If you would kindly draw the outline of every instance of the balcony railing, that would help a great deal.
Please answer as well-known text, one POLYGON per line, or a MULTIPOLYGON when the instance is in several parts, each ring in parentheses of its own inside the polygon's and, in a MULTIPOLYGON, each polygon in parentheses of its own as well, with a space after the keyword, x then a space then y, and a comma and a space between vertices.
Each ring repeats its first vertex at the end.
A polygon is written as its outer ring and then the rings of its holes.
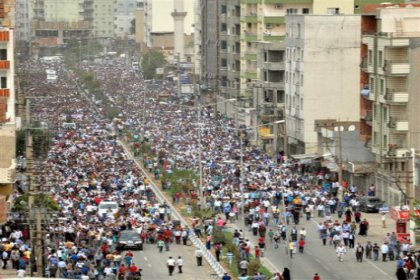
POLYGON ((3 89, 0 89, 0 97, 9 97, 10 93, 10 90, 5 88, 1 88, 3 89))
POLYGON ((0 31, 0 41, 4 42, 5 41, 9 41, 9 31, 0 31))
POLYGON ((385 93, 384 98, 387 102, 398 103, 407 103, 408 101, 408 93, 403 91, 398 91, 393 89, 387 88, 386 91, 386 95, 385 93))
POLYGON ((0 69, 9 69, 10 67, 10 61, 6 60, 0 60, 0 69))
POLYGON ((11 166, 7 168, 0 168, 0 183, 3 184, 11 184, 15 182, 16 174, 16 162, 14 159, 11 166))
POLYGON ((388 75, 408 75, 410 72, 410 65, 408 61, 401 61, 385 60, 384 66, 383 67, 383 71, 388 75))

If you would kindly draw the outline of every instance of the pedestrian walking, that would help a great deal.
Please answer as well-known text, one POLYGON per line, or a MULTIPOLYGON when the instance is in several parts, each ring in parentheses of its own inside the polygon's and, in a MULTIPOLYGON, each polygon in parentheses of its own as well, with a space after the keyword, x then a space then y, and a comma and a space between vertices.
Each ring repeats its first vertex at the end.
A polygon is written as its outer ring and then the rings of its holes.
POLYGON ((183 269, 183 260, 181 256, 179 256, 176 262, 178 269, 178 273, 182 274, 183 272, 182 267, 183 269))
POLYGON ((169 274, 169 276, 172 276, 173 272, 174 272, 175 266, 176 263, 174 259, 170 256, 167 261, 167 265, 169 274))
POLYGON ((319 277, 318 273, 315 273, 313 277, 313 280, 321 280, 320 275, 319 277))
POLYGON ((298 243, 299 251, 300 253, 304 253, 305 240, 302 238, 301 238, 298 243))
POLYGON ((199 249, 198 248, 195 252, 196 259, 197 263, 197 266, 202 266, 203 254, 203 252, 199 249))
POLYGON ((358 243, 355 249, 356 251, 356 256, 357 262, 362 262, 364 253, 364 247, 359 243, 358 243))
POLYGON ((164 241, 160 239, 160 240, 157 241, 157 246, 160 254, 161 253, 163 252, 164 245, 165 247, 165 243, 164 241))
POLYGON ((372 259, 372 252, 373 246, 369 240, 365 247, 365 253, 366 259, 372 259))
POLYGON ((374 243, 372 250, 373 254, 373 257, 374 261, 378 261, 380 248, 377 243, 374 243))
POLYGON ((344 244, 339 244, 336 249, 336 253, 339 261, 342 262, 343 262, 344 259, 343 258, 346 253, 346 248, 342 245, 344 244))
POLYGON ((382 244, 380 248, 382 256, 382 261, 385 262, 387 261, 387 256, 389 252, 389 248, 387 243, 383 243, 385 244, 382 244))

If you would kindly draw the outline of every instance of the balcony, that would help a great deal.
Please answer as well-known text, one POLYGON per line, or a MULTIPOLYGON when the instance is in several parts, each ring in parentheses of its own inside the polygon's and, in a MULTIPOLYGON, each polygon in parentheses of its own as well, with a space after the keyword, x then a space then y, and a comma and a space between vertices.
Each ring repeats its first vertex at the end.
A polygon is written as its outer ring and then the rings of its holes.
POLYGON ((12 159, 12 163, 10 167, 6 168, 0 168, 0 184, 12 184, 15 182, 16 174, 16 161, 12 159))
POLYGON ((0 31, 0 41, 3 42, 9 41, 10 37, 9 35, 9 31, 0 31))
POLYGON ((295 64, 295 71, 302 72, 303 72, 303 63, 300 61, 296 61, 295 64))
POLYGON ((285 17, 281 16, 265 16, 264 19, 264 23, 267 24, 284 24, 285 22, 285 17))
POLYGON ((258 22, 258 18, 256 14, 254 15, 246 15, 244 18, 244 22, 249 23, 256 23, 258 22))
POLYGON ((257 59, 257 54, 253 53, 255 54, 251 53, 246 53, 245 56, 245 60, 256 61, 257 59))
POLYGON ((367 58, 363 58, 360 64, 360 67, 362 71, 367 72, 368 70, 368 62, 367 58))
POLYGON ((391 117, 387 125, 391 130, 398 132, 407 132, 409 129, 409 125, 408 121, 404 120, 399 120, 392 118, 391 117))
POLYGON ((0 69, 10 69, 10 61, 6 60, 0 60, 0 69))
POLYGON ((385 101, 391 103, 408 103, 408 93, 403 91, 395 91, 397 90, 387 88, 386 90, 386 94, 384 96, 385 101))
POLYGON ((279 90, 284 90, 284 82, 282 81, 277 82, 273 82, 265 81, 264 83, 264 87, 267 88, 273 88, 279 90))
POLYGON ((384 73, 388 75, 408 75, 410 72, 410 65, 408 61, 401 61, 385 60, 385 62, 383 68, 384 73))
POLYGON ((264 35, 264 41, 283 41, 285 38, 285 36, 273 35, 264 35))
POLYGON ((10 90, 6 88, 1 88, 0 91, 0 97, 9 97, 10 93, 10 90))
POLYGON ((263 67, 265 69, 275 71, 283 71, 285 70, 285 66, 284 61, 280 61, 282 62, 264 62, 263 67))
POLYGON ((245 41, 248 42, 256 42, 258 39, 258 35, 256 33, 246 32, 245 37, 245 41))
POLYGON ((396 145, 392 144, 390 144, 388 149, 386 153, 387 158, 388 157, 399 158, 403 158, 407 157, 408 154, 410 154, 410 150, 406 148, 400 148, 396 145))
POLYGON ((255 72, 250 71, 252 72, 250 72, 249 71, 245 72, 245 76, 244 74, 245 79, 249 79, 254 80, 258 78, 257 73, 255 72))

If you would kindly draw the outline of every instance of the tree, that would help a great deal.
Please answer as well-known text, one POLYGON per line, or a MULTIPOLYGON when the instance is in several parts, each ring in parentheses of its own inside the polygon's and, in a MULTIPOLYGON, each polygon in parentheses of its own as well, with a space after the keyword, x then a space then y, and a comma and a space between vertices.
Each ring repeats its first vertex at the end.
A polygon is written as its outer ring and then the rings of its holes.
POLYGON ((164 67, 167 63, 167 62, 163 53, 159 51, 155 50, 151 50, 148 52, 143 56, 142 63, 143 74, 145 79, 152 79, 155 77, 156 73, 156 68, 160 68, 164 67))
POLYGON ((130 34, 135 34, 136 30, 136 26, 135 28, 136 22, 134 18, 132 21, 131 19, 130 26, 130 34))

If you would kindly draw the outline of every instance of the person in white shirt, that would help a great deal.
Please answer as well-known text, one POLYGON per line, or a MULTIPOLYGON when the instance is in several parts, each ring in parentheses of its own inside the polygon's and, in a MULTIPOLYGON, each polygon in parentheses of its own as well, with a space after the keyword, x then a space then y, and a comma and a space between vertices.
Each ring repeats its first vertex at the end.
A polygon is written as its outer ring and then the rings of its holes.
POLYGON ((170 276, 172 276, 175 266, 176 262, 175 261, 172 257, 169 257, 168 261, 167 259, 167 264, 169 275, 170 276))
POLYGON ((179 256, 177 261, 176 262, 176 263, 178 267, 178 272, 182 274, 183 273, 182 269, 183 265, 183 260, 181 256, 179 256))
POLYGON ((340 262, 343 262, 343 258, 346 252, 346 248, 342 245, 344 244, 339 244, 336 249, 337 256, 340 262))
POLYGON ((18 270, 17 271, 17 277, 20 278, 25 278, 26 271, 24 269, 20 269, 18 270))

